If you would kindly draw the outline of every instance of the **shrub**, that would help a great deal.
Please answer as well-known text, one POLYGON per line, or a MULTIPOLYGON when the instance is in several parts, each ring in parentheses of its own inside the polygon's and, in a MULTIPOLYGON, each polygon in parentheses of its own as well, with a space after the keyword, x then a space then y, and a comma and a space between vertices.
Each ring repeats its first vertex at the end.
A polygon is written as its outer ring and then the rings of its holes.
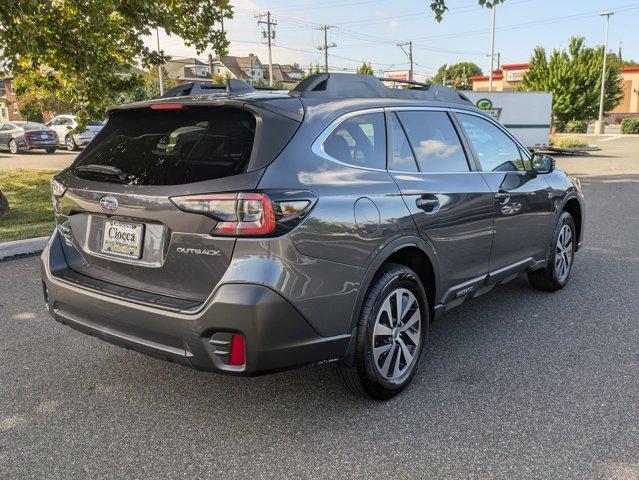
POLYGON ((555 133, 565 133, 566 129, 566 124, 564 121, 560 120, 554 120, 551 126, 555 126, 555 133))
POLYGON ((587 122, 585 121, 571 120, 573 121, 569 121, 566 125, 566 133, 587 133, 587 122))
POLYGON ((639 134, 639 118, 624 118, 621 123, 621 134, 639 134))
POLYGON ((559 148, 580 148, 588 146, 588 144, 586 140, 582 138, 578 137, 554 137, 550 139, 550 144, 559 148))

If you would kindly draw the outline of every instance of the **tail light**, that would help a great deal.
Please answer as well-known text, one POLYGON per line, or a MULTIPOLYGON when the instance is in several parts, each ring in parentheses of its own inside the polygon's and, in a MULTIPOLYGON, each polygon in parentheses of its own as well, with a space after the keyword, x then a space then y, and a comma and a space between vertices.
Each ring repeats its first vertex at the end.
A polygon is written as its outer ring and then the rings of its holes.
POLYGON ((200 214, 213 218, 219 222, 210 234, 222 236, 273 236, 280 235, 291 229, 305 217, 316 200, 315 196, 309 192, 240 192, 236 193, 209 194, 174 197, 170 199, 177 207, 186 212, 200 214))

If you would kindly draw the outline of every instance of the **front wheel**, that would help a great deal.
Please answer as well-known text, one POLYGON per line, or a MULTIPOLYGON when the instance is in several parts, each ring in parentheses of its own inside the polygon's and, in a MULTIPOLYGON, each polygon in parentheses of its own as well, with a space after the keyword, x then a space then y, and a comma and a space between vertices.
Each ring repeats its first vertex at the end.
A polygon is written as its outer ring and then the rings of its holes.
POLYGON ((73 137, 73 135, 67 135, 65 142, 67 150, 71 151, 75 151, 79 148, 78 147, 73 137))
POLYGON ((9 143, 9 147, 10 153, 14 154, 18 154, 20 151, 16 141, 12 139, 9 143))
POLYGON ((388 400, 402 391, 413 379, 426 342, 429 323, 428 301, 422 284, 414 271, 407 267, 395 264, 386 264, 373 281, 366 295, 361 311, 358 325, 353 365, 337 367, 338 378, 345 388, 356 394, 379 400, 388 400))
POLYGON ((528 273, 528 277, 531 284, 535 289, 543 291, 554 292, 563 288, 568 282, 574 259, 577 238, 575 225, 572 217, 569 213, 564 211, 560 215, 554 228, 550 253, 549 257, 544 268, 528 273))
POLYGON ((50 154, 55 153, 57 149, 56 147, 49 147, 45 149, 46 152, 50 154))

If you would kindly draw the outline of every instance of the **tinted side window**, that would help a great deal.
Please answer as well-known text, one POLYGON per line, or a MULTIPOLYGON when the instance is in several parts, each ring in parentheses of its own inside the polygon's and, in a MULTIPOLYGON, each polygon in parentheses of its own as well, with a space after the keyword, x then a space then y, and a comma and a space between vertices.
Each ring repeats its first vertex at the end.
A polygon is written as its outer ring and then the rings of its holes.
POLYGON ((481 165, 483 171, 523 171, 525 170, 520 151, 516 143, 512 140, 501 130, 489 121, 473 115, 463 114, 456 114, 473 145, 481 165))
POLYGON ((390 127, 392 138, 392 155, 389 166, 389 170, 408 172, 414 172, 418 171, 416 162, 410 145, 403 130, 403 129, 398 120, 395 113, 391 113, 390 117, 390 127))
POLYGON ((324 151, 331 157, 339 161, 353 166, 382 169, 386 169, 386 138, 384 117, 382 113, 375 113, 356 116, 348 119, 341 123, 328 137, 324 143, 324 151))
POLYGON ((468 163, 459 138, 446 112, 428 111, 404 111, 397 113, 405 129, 416 156, 420 171, 425 172, 464 172, 469 171, 468 163))

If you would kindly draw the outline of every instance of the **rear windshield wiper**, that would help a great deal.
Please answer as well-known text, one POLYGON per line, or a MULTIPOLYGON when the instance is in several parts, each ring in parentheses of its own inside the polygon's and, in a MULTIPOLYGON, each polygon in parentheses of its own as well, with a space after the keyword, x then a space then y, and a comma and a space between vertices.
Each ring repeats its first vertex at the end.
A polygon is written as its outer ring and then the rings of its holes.
POLYGON ((74 168, 75 172, 85 173, 94 176, 99 177, 103 177, 120 182, 120 183, 124 183, 128 174, 121 169, 117 167, 107 165, 91 164, 88 165, 81 165, 74 168))

